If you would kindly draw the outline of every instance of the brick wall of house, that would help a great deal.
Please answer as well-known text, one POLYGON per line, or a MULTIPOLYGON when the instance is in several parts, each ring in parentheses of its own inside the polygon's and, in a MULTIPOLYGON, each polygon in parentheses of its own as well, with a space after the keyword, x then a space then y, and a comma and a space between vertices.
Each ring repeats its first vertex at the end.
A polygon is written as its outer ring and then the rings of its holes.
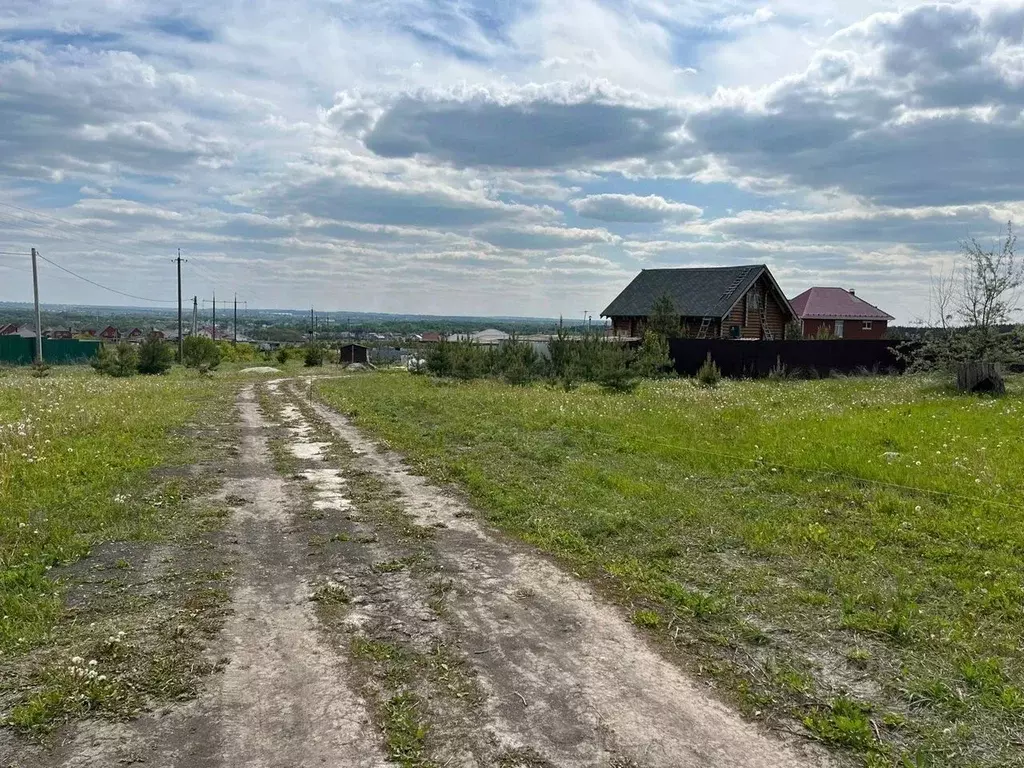
MULTIPOLYGON (((864 321, 858 320, 843 320, 843 339, 882 339, 887 331, 887 320, 872 320, 870 329, 864 328, 864 321)), ((803 332, 804 338, 811 339, 816 338, 822 327, 827 328, 834 336, 835 332, 835 320, 807 319, 803 321, 803 332)))

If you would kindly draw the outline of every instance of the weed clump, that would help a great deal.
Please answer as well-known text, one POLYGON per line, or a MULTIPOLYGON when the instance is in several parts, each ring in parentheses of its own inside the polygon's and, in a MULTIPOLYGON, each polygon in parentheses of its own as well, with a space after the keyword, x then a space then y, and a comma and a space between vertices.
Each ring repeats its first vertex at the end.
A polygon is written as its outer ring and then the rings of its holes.
POLYGON ((632 619, 635 625, 642 628, 657 628, 661 623, 661 616, 655 611, 645 609, 634 612, 632 619))
POLYGON ((707 358, 698 371, 696 376, 696 380, 699 386, 706 388, 716 388, 722 379, 721 371, 709 354, 707 358))
POLYGON ((313 591, 310 600, 324 604, 346 604, 350 602, 351 598, 347 590, 343 585, 332 580, 327 580, 313 591))

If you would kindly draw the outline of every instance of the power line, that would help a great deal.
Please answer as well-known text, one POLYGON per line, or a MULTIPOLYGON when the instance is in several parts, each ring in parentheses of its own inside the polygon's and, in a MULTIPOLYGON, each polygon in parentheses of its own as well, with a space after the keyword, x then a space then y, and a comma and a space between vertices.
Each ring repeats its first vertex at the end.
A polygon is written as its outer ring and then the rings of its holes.
MULTIPOLYGON (((41 213, 31 209, 18 206, 0 201, 0 206, 26 213, 40 219, 44 219, 85 231, 87 237, 103 242, 105 239, 91 232, 85 225, 50 215, 41 213)), ((131 238, 125 238, 137 243, 140 241, 131 238)), ((115 241, 104 241, 108 244, 113 244, 115 241)), ((120 243, 116 247, 120 248, 120 243)))
POLYGON ((140 296, 119 290, 102 284, 81 275, 37 253, 38 257, 44 261, 73 276, 102 289, 127 297, 148 302, 174 304, 175 300, 163 300, 140 296))
MULTIPOLYGON (((152 246, 137 239, 128 237, 121 237, 121 242, 116 242, 95 234, 82 224, 6 202, 0 201, 0 206, 23 213, 39 220, 35 220, 25 216, 0 210, 0 219, 42 237, 53 237, 59 240, 74 242, 81 240, 89 241, 121 253, 125 253, 124 242, 132 243, 141 248, 152 246), (55 226, 40 219, 75 228, 75 233, 62 231, 55 226)), ((194 269, 214 285, 221 280, 195 262, 193 253, 190 257, 194 269)), ((163 303, 175 303, 156 299, 146 299, 99 284, 93 283, 97 286, 128 297, 163 303)), ((251 295, 256 294, 250 283, 240 283, 251 295)), ((58 265, 54 265, 88 282, 93 282, 58 265)), ((28 255, 27 253, 5 255, 28 255)), ((52 260, 44 259, 53 264, 52 260)))
POLYGON ((12 226, 18 228, 19 231, 32 235, 33 237, 42 238, 50 237, 60 240, 70 240, 70 236, 66 233, 55 230, 51 231, 47 229, 48 225, 38 222, 30 220, 24 217, 0 211, 0 224, 4 225, 5 229, 12 226))
POLYGON ((125 242, 132 243, 141 248, 153 246, 138 239, 119 235, 120 240, 116 241, 96 234, 84 225, 0 201, 1 206, 24 212, 41 219, 46 219, 66 226, 75 228, 78 232, 72 233, 62 231, 44 221, 34 221, 24 216, 0 211, 0 217, 5 217, 10 222, 17 222, 23 227, 27 225, 44 236, 51 236, 74 242, 85 240, 123 253, 125 242))
POLYGON ((49 237, 64 241, 77 242, 82 240, 91 241, 95 244, 121 249, 123 244, 116 244, 111 241, 106 241, 92 234, 77 232, 73 235, 69 232, 63 231, 53 225, 43 221, 38 221, 16 214, 0 211, 0 216, 9 225, 19 226, 24 230, 32 233, 39 237, 49 237))

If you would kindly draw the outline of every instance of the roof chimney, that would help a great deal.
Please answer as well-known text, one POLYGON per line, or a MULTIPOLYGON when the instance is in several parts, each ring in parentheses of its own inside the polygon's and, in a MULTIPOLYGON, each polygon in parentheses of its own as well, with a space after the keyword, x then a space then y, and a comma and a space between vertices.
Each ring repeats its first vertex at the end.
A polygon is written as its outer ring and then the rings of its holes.
POLYGON ((848 289, 848 291, 851 295, 855 295, 855 290, 853 289, 848 289))

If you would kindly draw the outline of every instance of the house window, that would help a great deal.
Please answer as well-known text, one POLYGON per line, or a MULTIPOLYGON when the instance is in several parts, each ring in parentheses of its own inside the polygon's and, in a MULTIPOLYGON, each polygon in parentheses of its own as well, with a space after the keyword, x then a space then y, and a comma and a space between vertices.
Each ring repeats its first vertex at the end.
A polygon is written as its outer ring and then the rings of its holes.
POLYGON ((867 331, 873 330, 872 329, 872 321, 868 320, 866 320, 862 322, 862 330, 867 331))
POLYGON ((837 338, 844 338, 844 320, 835 320, 834 325, 834 333, 837 338))

